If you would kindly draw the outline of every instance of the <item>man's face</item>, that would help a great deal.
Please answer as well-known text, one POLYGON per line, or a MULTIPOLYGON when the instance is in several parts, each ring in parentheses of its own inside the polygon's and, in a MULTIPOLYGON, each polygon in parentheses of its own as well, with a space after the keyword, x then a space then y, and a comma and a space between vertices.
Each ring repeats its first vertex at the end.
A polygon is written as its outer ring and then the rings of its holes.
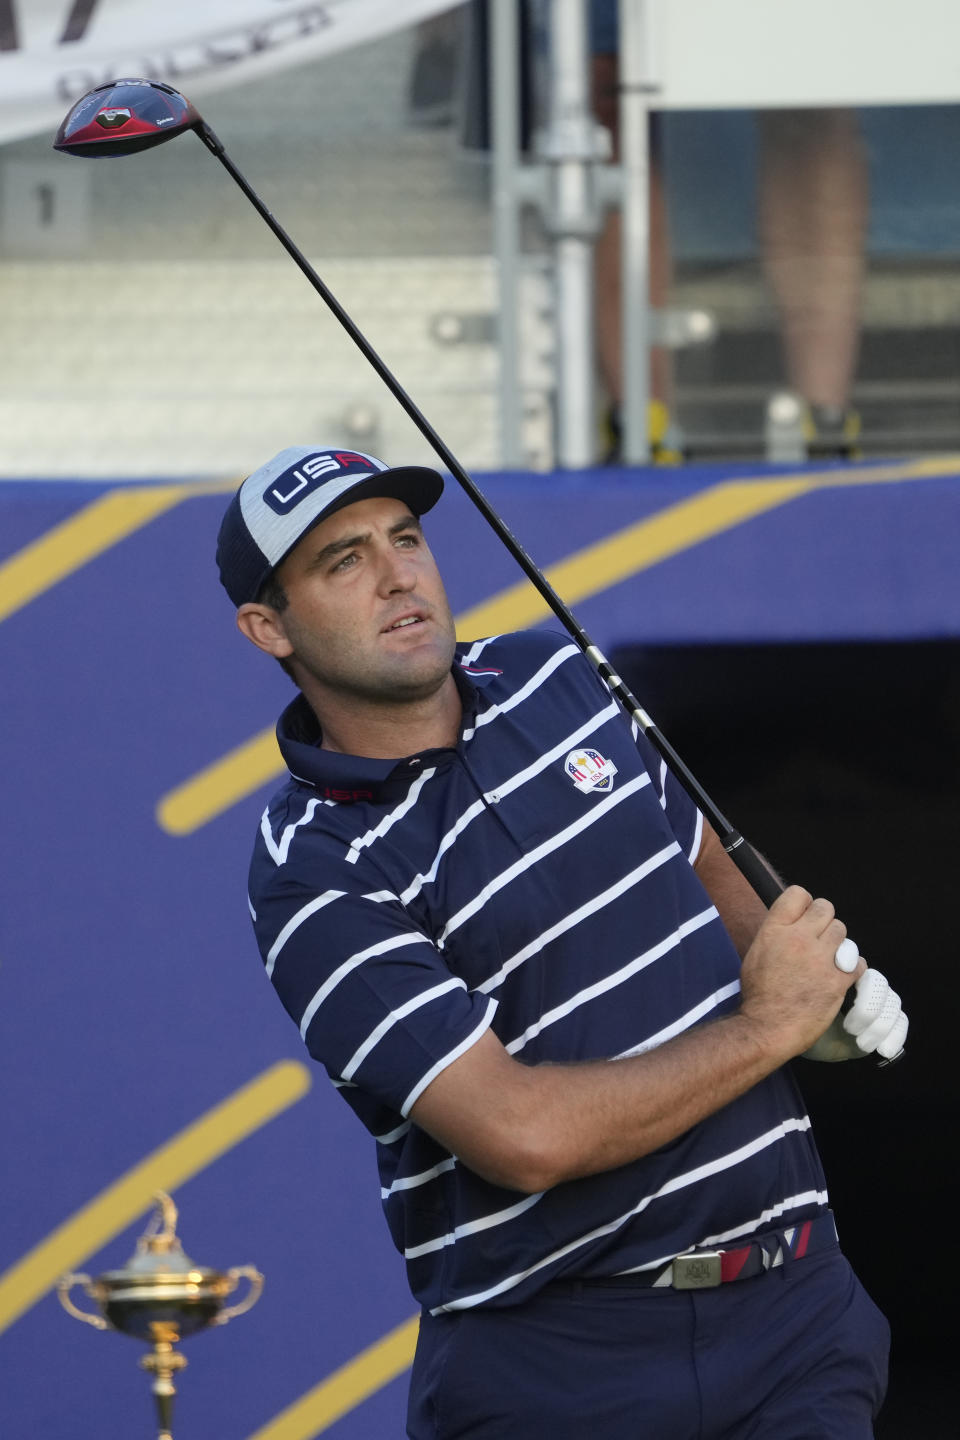
POLYGON ((290 603, 277 617, 302 689, 322 718, 325 701, 392 705, 429 698, 449 677, 455 646, 454 623, 439 572, 416 519, 401 500, 376 497, 345 507, 311 530, 277 569, 277 577, 290 603))

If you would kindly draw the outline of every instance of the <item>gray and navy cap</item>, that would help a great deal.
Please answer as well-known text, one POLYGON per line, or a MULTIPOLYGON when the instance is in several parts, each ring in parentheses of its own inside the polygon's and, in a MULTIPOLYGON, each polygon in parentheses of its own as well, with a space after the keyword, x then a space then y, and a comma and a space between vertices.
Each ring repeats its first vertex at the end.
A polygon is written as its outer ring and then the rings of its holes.
POLYGON ((417 517, 432 507, 442 494, 443 480, 435 470, 416 466, 392 468, 370 455, 347 449, 300 446, 287 448, 246 478, 228 507, 220 527, 216 556, 221 582, 235 605, 255 600, 265 582, 308 531, 337 510, 366 498, 393 497, 406 503, 417 517))

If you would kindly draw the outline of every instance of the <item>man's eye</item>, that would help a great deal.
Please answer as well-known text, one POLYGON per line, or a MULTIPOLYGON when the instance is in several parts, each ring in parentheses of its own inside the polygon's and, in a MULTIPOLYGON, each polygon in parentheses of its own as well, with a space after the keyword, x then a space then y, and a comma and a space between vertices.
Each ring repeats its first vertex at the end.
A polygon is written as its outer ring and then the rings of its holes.
POLYGON ((333 573, 350 568, 356 559, 355 553, 349 553, 336 562, 332 568, 333 573))

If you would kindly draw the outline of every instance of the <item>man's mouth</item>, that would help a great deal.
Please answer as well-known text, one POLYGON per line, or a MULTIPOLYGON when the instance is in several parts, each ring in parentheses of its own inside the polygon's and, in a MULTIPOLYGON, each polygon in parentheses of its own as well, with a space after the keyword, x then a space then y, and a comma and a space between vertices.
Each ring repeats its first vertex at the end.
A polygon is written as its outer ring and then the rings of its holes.
POLYGON ((406 627, 423 623, 422 617, 418 615, 410 615, 402 617, 386 628, 388 633, 406 627))

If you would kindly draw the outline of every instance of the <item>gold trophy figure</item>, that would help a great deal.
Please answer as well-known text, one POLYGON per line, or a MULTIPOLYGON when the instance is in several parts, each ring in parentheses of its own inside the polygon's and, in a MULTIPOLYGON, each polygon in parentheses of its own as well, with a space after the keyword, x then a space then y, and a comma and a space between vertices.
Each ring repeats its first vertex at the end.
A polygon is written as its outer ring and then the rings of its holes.
POLYGON ((151 1351, 138 1363, 153 1376, 152 1391, 155 1397, 160 1428, 158 1440, 172 1440, 171 1423, 175 1375, 188 1364, 186 1358, 173 1348, 178 1342, 207 1327, 221 1325, 252 1308, 263 1289, 263 1276, 253 1266, 237 1266, 223 1272, 197 1266, 185 1254, 176 1233, 177 1209, 169 1195, 159 1191, 154 1197, 155 1209, 127 1267, 93 1278, 81 1273, 64 1275, 57 1283, 58 1298, 69 1314, 101 1330, 113 1329, 151 1344, 151 1351), (100 1311, 96 1314, 76 1307, 70 1297, 71 1288, 80 1283, 100 1311), (240 1303, 224 1309, 224 1302, 243 1277, 249 1281, 248 1293, 240 1303))

